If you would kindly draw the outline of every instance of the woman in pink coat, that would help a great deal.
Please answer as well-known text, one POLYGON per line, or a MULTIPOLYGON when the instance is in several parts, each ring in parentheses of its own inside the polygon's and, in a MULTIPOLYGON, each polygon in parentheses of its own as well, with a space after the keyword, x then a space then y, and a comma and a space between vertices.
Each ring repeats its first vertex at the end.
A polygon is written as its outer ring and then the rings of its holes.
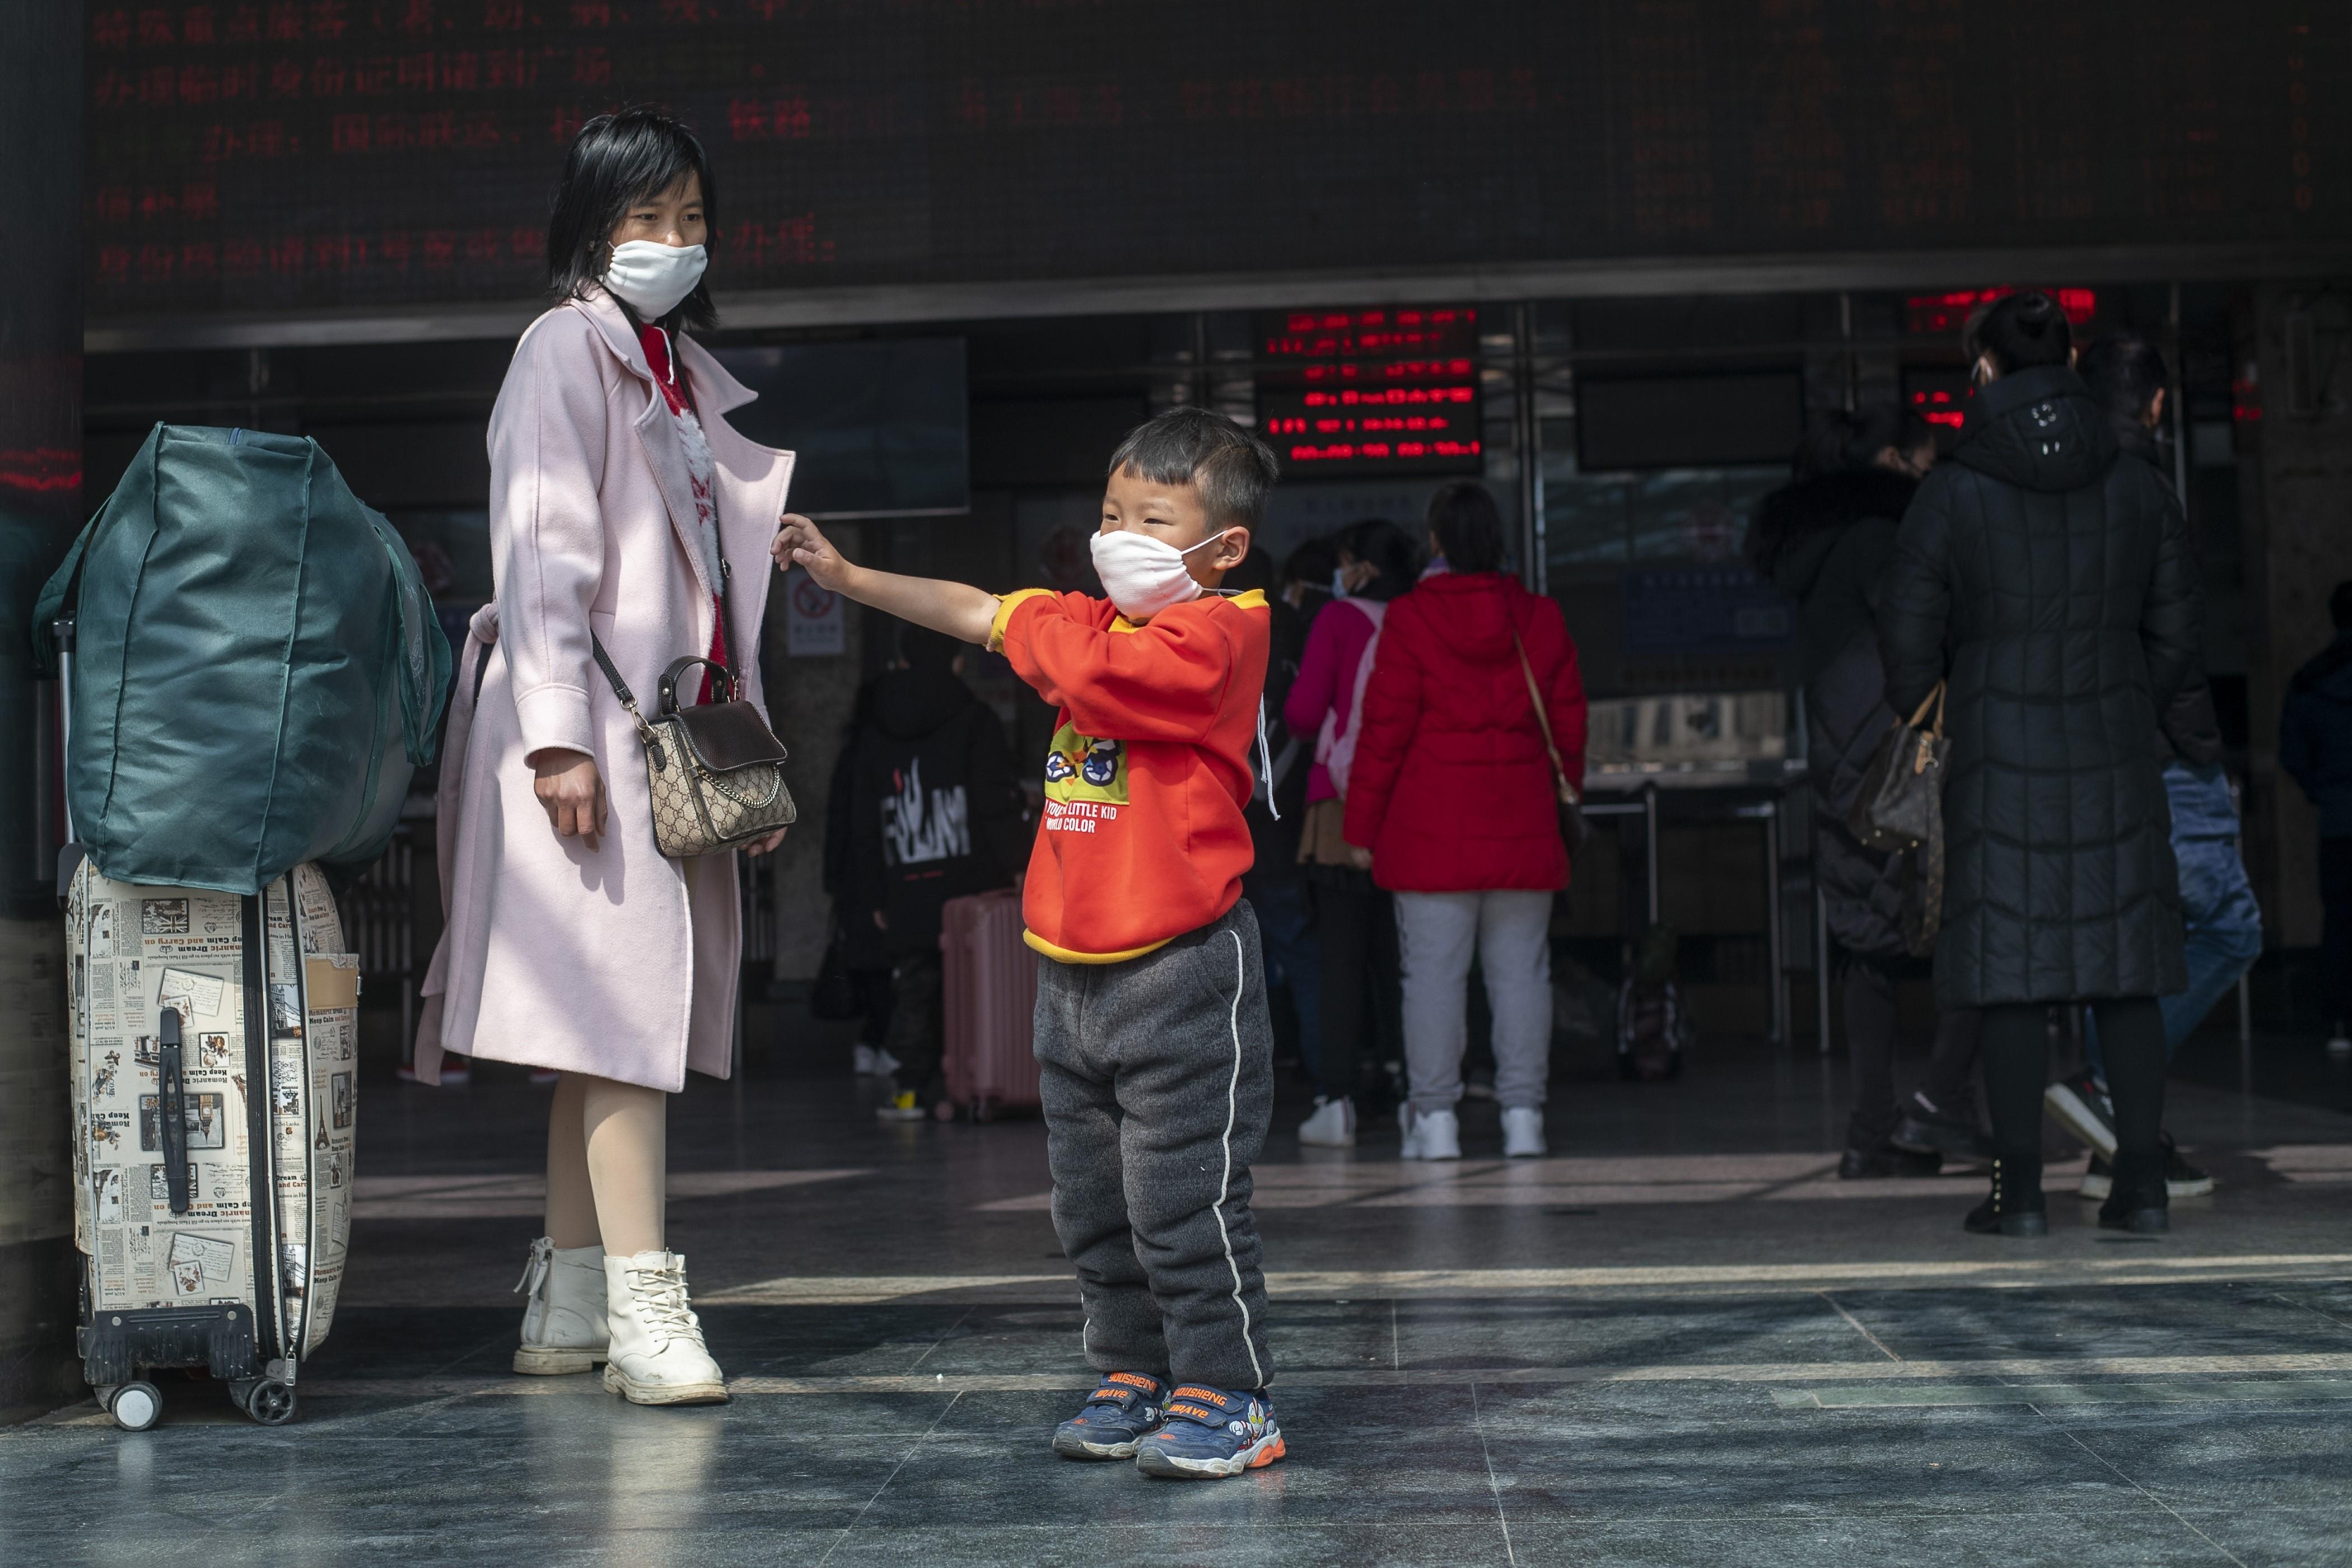
POLYGON ((656 849, 643 750, 631 720, 593 658, 599 639, 632 690, 650 701, 665 667, 680 656, 705 655, 736 671, 750 700, 761 700, 757 644, 768 586, 767 551, 783 504, 793 458, 741 439, 721 416, 752 396, 678 329, 716 319, 702 277, 713 184, 699 142, 678 122, 646 110, 591 120, 572 142, 549 229, 551 309, 524 332, 490 419, 495 603, 478 615, 461 664, 441 787, 440 858, 448 921, 428 976, 416 1057, 420 1079, 436 1082, 442 1051, 560 1071, 550 1124, 546 1234, 531 1246, 518 1373, 575 1373, 605 1362, 604 1386, 643 1404, 714 1403, 727 1397, 664 1233, 666 1101, 689 1069, 727 1076, 740 945, 735 855, 671 861, 656 849))

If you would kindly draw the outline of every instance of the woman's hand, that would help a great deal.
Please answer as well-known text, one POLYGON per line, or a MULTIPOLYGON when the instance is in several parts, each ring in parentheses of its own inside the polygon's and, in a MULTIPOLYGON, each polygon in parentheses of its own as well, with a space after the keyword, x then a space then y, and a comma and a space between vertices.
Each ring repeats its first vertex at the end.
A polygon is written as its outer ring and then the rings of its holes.
POLYGON ((782 518, 780 530, 772 542, 771 552, 780 571, 789 571, 794 564, 805 568, 819 585, 832 591, 842 591, 855 568, 806 517, 788 513, 782 518))
POLYGON ((778 848, 789 831, 788 827, 779 828, 770 835, 741 847, 745 854, 754 857, 769 854, 778 848))
POLYGON ((1370 848, 1349 845, 1347 848, 1349 863, 1356 868, 1369 872, 1373 867, 1373 851, 1370 848))
POLYGON ((530 761, 535 773, 534 792, 560 837, 581 837, 590 851, 597 849, 607 821, 607 795, 593 757, 571 750, 549 749, 533 754, 530 761))

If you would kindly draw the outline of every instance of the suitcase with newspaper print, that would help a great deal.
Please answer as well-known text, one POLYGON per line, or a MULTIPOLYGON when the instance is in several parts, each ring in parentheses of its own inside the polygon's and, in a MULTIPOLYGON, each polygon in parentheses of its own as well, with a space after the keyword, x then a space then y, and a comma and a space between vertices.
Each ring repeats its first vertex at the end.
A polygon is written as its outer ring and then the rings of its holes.
POLYGON ((1034 1110, 1040 1106, 1040 1071, 1034 1052, 1034 1026, 1039 957, 1024 942, 1020 893, 1005 889, 950 900, 942 906, 943 1000, 944 1027, 942 1070, 950 1098, 943 1104, 964 1110, 975 1121, 989 1121, 1006 1110, 1034 1110))
POLYGON ((84 858, 66 883, 77 1244, 85 1257, 82 1322, 78 1338, 86 1380, 122 1427, 144 1430, 161 1415, 161 1395, 143 1374, 153 1367, 205 1368, 253 1420, 275 1426, 294 1415, 299 1369, 330 1331, 345 1261, 353 1183, 358 970, 323 873, 307 862, 253 898, 176 886, 135 886, 105 879, 84 858))

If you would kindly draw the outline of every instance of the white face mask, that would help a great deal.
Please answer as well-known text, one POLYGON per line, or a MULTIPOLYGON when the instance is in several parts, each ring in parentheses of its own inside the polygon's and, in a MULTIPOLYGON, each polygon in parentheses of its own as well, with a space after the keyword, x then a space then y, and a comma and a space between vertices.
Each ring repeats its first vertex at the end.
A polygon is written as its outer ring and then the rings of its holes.
POLYGON ((1223 531, 1182 551, 1148 534, 1122 530, 1094 534, 1089 543, 1093 563, 1112 603, 1128 618, 1140 622, 1174 605, 1192 600, 1203 591, 1187 571, 1183 558, 1223 539, 1223 531))
POLYGON ((1349 596, 1349 590, 1347 569, 1343 567, 1334 568, 1330 587, 1330 593, 1335 599, 1344 599, 1349 596))
POLYGON ((708 263, 705 246, 673 247, 652 241, 632 240, 614 247, 603 282, 607 289, 648 321, 667 316, 699 283, 708 263))

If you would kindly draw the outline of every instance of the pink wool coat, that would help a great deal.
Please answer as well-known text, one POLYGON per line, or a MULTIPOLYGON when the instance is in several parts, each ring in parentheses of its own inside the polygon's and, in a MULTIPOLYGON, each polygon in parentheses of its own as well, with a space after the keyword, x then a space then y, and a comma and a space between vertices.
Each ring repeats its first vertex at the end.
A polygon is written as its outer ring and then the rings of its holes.
MULTIPOLYGON (((625 315, 602 293, 551 310, 524 332, 489 421, 490 528, 497 593, 466 643, 445 751, 438 841, 446 925, 428 973, 415 1054, 419 1078, 437 1083, 442 1051, 593 1075, 677 1092, 688 1068, 727 1077, 740 949, 736 854, 674 862, 656 850, 641 742, 590 650, 592 627, 645 710, 655 709, 660 674, 672 659, 710 648, 714 616, 685 450, 625 315), (609 792, 609 826, 597 849, 555 833, 535 795, 530 753, 562 747, 593 755, 609 792), (485 660, 478 700, 470 699, 478 660, 485 660)), ((677 353, 712 451, 721 554, 731 570, 729 646, 747 698, 762 705, 757 643, 772 569, 767 551, 784 504, 793 456, 745 441, 721 416, 754 398, 697 344, 679 337, 677 353)))

